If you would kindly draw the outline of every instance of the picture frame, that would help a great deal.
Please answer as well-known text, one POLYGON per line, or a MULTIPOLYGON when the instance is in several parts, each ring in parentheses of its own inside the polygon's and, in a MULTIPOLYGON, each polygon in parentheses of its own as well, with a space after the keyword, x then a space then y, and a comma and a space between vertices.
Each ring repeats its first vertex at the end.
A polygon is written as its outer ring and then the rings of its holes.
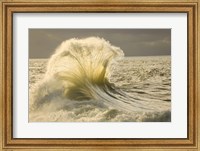
POLYGON ((145 0, 140 1, 128 0, 111 0, 107 1, 99 0, 94 1, 90 0, 85 1, 83 0, 74 1, 68 0, 65 1, 61 0, 41 0, 43 1, 33 0, 28 1, 22 0, 4 0, 0 2, 1 8, 1 42, 0 65, 1 85, 0 89, 1 93, 0 106, 0 110, 1 114, 0 119, 1 122, 0 127, 1 136, 0 143, 1 150, 106 150, 104 149, 113 150, 155 150, 159 151, 164 150, 196 150, 196 151, 200 150, 200 128, 199 130, 200 122, 200 99, 199 90, 200 80, 199 76, 200 70, 200 61, 199 38, 200 34, 199 30, 200 26, 200 0, 192 0, 188 1, 184 0, 178 0, 174 1, 170 0, 151 0, 153 1, 145 0), (187 83, 188 85, 187 89, 188 95, 187 105, 188 116, 187 127, 188 131, 187 138, 109 138, 13 138, 13 130, 14 126, 13 121, 13 84, 13 24, 13 14, 16 13, 56 13, 84 13, 82 12, 90 13, 94 12, 97 13, 114 13, 118 12, 123 13, 171 13, 187 13, 188 32, 187 30, 188 42, 187 40, 188 48, 187 52, 188 54, 188 79, 187 83))

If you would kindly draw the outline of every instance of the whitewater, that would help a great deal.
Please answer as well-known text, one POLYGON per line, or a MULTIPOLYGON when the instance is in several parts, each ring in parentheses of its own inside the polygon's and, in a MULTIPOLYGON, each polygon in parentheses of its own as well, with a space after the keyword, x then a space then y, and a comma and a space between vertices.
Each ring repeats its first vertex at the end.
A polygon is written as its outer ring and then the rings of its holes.
POLYGON ((75 38, 64 41, 55 51, 49 59, 29 59, 29 122, 148 122, 167 122, 171 121, 171 73, 170 56, 151 57, 124 57, 123 51, 118 47, 112 45, 107 41, 102 38, 93 37, 82 39, 77 39, 75 38))

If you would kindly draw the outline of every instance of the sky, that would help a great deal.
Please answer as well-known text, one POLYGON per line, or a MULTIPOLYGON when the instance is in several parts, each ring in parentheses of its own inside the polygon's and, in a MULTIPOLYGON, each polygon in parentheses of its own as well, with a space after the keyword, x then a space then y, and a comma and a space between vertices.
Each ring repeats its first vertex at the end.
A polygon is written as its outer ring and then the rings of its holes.
POLYGON ((57 47, 64 41, 68 39, 75 38, 85 38, 93 36, 97 36, 98 37, 103 38, 108 41, 113 45, 121 48, 124 52, 125 56, 154 56, 167 55, 171 55, 171 29, 29 29, 29 58, 49 58, 54 52, 57 47))

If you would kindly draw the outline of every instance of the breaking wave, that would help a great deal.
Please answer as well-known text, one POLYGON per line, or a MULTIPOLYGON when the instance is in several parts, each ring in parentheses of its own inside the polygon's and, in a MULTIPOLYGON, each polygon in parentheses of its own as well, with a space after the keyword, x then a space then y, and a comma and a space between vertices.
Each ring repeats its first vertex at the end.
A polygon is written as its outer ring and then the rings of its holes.
MULTIPOLYGON (((98 112, 103 109, 108 108, 112 114, 120 113, 122 115, 122 113, 137 112, 144 112, 149 114, 151 112, 156 112, 159 118, 167 114, 167 120, 169 120, 169 111, 159 114, 162 110, 162 106, 169 106, 169 104, 156 100, 151 100, 152 102, 145 100, 138 100, 136 99, 125 91, 111 82, 110 78, 114 69, 117 65, 118 61, 124 59, 124 52, 118 47, 112 46, 109 42, 101 38, 95 37, 91 37, 84 39, 72 39, 64 41, 56 50, 49 60, 47 66, 47 70, 43 79, 34 86, 30 93, 30 112, 51 111, 58 111, 60 113, 66 110, 71 112, 71 111, 79 109, 79 113, 87 110, 91 110, 91 107, 97 107, 98 112)), ((153 117, 151 117, 146 120, 147 121, 153 117)))

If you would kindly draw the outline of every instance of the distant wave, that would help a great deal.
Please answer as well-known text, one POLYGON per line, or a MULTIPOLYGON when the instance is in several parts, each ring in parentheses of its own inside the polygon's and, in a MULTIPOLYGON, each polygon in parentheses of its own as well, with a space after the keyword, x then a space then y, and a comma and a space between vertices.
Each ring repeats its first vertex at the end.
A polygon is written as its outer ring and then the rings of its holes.
MULTIPOLYGON (((123 59, 124 55, 123 51, 118 47, 113 46, 107 41, 102 38, 94 37, 90 37, 85 39, 72 39, 64 41, 56 50, 49 60, 47 68, 44 79, 38 83, 35 87, 31 92, 30 103, 31 104, 30 111, 34 111, 38 110, 42 108, 46 110, 71 109, 88 104, 94 104, 96 105, 114 109, 125 112, 134 112, 138 111, 149 112, 155 112, 155 110, 159 112, 161 105, 156 106, 152 104, 148 101, 137 100, 123 91, 123 90, 111 83, 109 79, 113 69, 111 69, 117 65, 117 60, 123 59)), ((156 103, 161 104, 161 101, 156 103)))

